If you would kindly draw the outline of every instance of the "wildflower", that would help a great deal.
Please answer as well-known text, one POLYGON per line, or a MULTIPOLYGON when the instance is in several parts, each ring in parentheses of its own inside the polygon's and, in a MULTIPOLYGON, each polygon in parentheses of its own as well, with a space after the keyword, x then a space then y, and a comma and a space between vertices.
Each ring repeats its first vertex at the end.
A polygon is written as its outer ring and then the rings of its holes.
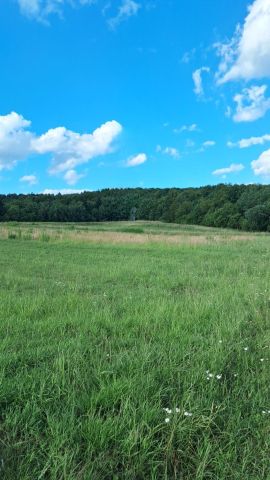
POLYGON ((167 414, 171 414, 172 412, 172 410, 168 408, 164 408, 164 410, 167 414))
POLYGON ((184 414, 184 416, 189 417, 193 416, 192 415, 192 413, 185 411, 184 414))
POLYGON ((219 340, 220 345, 222 342, 222 340, 219 340))
POLYGON ((260 361, 263 362, 264 360, 264 358, 261 358, 260 361))
POLYGON ((218 374, 217 376, 216 374, 216 377, 219 381, 222 377, 222 374, 218 374))
POLYGON ((179 408, 175 408, 175 412, 178 413, 180 412, 180 409, 179 408))
POLYGON ((208 376, 209 378, 213 378, 214 375, 211 373, 209 373, 208 376))
POLYGON ((166 417, 168 418, 165 418, 165 423, 169 423, 170 422, 170 418, 166 417))
POLYGON ((244 351, 247 351, 248 349, 248 347, 244 347, 244 351))
POLYGON ((236 373, 235 372, 234 377, 237 377, 238 375, 238 373, 236 373))

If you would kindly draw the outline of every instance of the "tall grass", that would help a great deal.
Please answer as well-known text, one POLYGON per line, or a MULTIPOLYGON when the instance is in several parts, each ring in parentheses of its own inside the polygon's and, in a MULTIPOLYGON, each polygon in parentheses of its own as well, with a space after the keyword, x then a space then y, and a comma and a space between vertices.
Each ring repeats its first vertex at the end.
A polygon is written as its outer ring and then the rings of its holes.
POLYGON ((1 412, 0 435, 0 477, 4 480, 114 480, 176 479, 187 480, 269 480, 270 398, 269 394, 270 338, 269 248, 267 236, 248 242, 189 246, 81 244, 77 242, 28 242, 23 239, 0 240, 0 377, 1 381, 0 398, 1 412))

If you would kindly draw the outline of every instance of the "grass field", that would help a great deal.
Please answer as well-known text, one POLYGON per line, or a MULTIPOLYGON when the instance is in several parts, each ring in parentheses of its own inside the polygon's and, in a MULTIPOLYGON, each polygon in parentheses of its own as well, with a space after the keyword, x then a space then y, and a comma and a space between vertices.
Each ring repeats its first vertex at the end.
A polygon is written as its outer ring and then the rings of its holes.
POLYGON ((167 480, 270 480, 270 391, 269 387, 270 353, 270 235, 247 234, 203 228, 140 222, 85 225, 2 224, 0 230, 0 478, 4 480, 167 480))

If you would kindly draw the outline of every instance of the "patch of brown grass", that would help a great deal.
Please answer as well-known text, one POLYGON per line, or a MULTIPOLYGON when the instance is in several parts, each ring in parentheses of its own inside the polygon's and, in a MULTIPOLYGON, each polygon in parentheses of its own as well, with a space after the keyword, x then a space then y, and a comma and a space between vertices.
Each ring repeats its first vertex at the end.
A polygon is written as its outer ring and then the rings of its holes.
POLYGON ((44 240, 44 235, 48 238, 54 241, 63 241, 68 240, 76 242, 89 242, 98 243, 121 244, 148 244, 155 243, 181 245, 200 245, 222 243, 237 241, 247 241, 256 239, 255 235, 247 234, 241 236, 232 234, 208 235, 204 234, 200 235, 188 234, 185 232, 171 235, 169 234, 135 234, 123 232, 103 231, 104 232, 75 230, 73 231, 61 230, 57 231, 47 228, 36 228, 30 231, 22 226, 12 229, 5 227, 0 228, 0 238, 10 238, 10 233, 17 234, 18 238, 37 240, 44 240))

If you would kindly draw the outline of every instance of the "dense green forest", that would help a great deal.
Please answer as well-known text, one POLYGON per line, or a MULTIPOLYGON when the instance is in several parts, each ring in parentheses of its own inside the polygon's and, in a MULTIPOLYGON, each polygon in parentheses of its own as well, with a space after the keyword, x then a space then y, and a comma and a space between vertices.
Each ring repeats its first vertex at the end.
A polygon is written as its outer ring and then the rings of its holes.
POLYGON ((14 194, 0 195, 0 221, 27 221, 56 222, 92 222, 136 219, 145 220, 156 220, 184 224, 193 224, 218 227, 233 228, 244 230, 270 231, 270 185, 231 185, 222 184, 215 186, 207 186, 199 188, 192 188, 144 189, 140 188, 130 189, 107 189, 99 191, 67 195, 50 195, 38 194, 18 195, 14 194))

